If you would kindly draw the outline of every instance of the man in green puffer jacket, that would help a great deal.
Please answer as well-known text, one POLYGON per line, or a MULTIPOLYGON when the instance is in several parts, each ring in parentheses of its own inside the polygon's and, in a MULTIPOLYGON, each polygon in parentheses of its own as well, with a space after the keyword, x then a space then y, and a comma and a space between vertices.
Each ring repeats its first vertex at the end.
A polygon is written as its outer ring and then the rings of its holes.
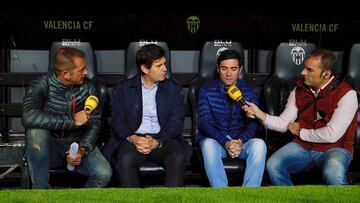
POLYGON ((103 102, 99 101, 98 107, 91 112, 84 110, 85 100, 91 95, 98 96, 98 92, 94 82, 84 77, 87 73, 85 54, 81 50, 69 47, 57 49, 54 61, 53 67, 48 74, 38 79, 31 82, 28 87, 23 102, 23 124, 26 129, 26 153, 33 189, 44 189, 49 188, 49 168, 58 167, 67 164, 76 166, 75 171, 88 177, 85 187, 105 187, 111 179, 112 172, 110 165, 103 156, 95 144, 99 135, 101 127, 101 117, 103 102), (76 142, 80 145, 76 155, 70 156, 68 152, 72 142, 76 142))

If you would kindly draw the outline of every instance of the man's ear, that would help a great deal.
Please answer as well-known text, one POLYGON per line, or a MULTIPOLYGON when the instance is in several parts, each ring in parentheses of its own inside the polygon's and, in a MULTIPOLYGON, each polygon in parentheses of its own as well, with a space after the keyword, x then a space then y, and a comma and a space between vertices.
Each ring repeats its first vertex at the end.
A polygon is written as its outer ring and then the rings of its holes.
POLYGON ((71 79, 70 78, 70 72, 68 71, 63 71, 60 73, 62 77, 63 78, 67 80, 71 79))
POLYGON ((143 73, 147 74, 149 71, 148 67, 147 69, 145 65, 146 64, 142 64, 140 67, 143 73))
POLYGON ((330 71, 324 71, 322 75, 323 78, 325 79, 330 77, 331 73, 330 71))

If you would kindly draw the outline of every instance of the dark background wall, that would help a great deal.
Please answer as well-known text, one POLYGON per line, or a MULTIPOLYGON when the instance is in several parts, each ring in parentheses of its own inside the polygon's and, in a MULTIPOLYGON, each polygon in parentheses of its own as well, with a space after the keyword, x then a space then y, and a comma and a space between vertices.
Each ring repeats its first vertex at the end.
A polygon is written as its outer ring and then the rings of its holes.
POLYGON ((126 6, 118 6, 113 3, 99 2, 94 5, 53 2, 48 2, 46 9, 39 7, 11 6, 0 9, 1 39, 1 47, 7 49, 47 50, 53 41, 87 41, 91 43, 95 50, 124 50, 131 41, 137 41, 142 39, 164 41, 168 43, 171 50, 199 50, 205 41, 211 41, 216 39, 237 41, 241 42, 252 57, 249 70, 257 73, 256 60, 256 51, 261 50, 272 50, 281 42, 311 42, 316 43, 318 47, 328 48, 336 51, 347 50, 354 43, 359 42, 360 18, 354 8, 347 4, 343 9, 341 5, 336 8, 336 12, 321 6, 315 6, 306 2, 291 2, 279 9, 280 4, 266 3, 257 1, 243 7, 234 5, 229 2, 220 2, 207 8, 188 2, 177 1, 156 3, 131 2, 126 6), (191 32, 187 27, 192 18, 197 18, 199 26, 191 32))
POLYGON ((173 49, 180 50, 198 49, 204 40, 212 40, 216 38, 237 40, 242 42, 247 48, 271 48, 279 42, 292 39, 313 41, 321 45, 342 48, 358 40, 360 16, 356 16, 357 12, 353 12, 350 5, 344 10, 339 6, 336 13, 328 9, 314 7, 305 4, 300 7, 295 5, 282 8, 265 10, 266 5, 256 6, 260 9, 242 8, 231 4, 224 6, 220 5, 216 8, 204 8, 184 3, 179 5, 175 2, 169 2, 165 5, 172 4, 169 8, 162 8, 155 5, 150 6, 139 2, 137 6, 118 7, 99 2, 97 6, 63 6, 53 5, 47 9, 39 8, 13 7, 0 9, 0 15, 2 31, 2 39, 7 40, 12 36, 18 43, 18 48, 42 48, 47 49, 50 42, 61 39, 78 39, 91 41, 96 49, 124 49, 130 41, 146 38, 162 39, 167 41, 173 49), (197 16, 201 24, 197 31, 192 33, 186 28, 186 22, 190 16, 197 16))
MULTIPOLYGON (((345 3, 333 5, 333 8, 327 8, 327 4, 314 6, 314 2, 294 1, 283 3, 254 1, 240 2, 225 1, 201 6, 189 1, 146 2, 133 1, 121 6, 116 5, 124 2, 111 3, 107 2, 48 2, 39 7, 30 2, 9 2, 14 5, 0 7, 0 46, 1 50, 0 61, 0 72, 46 72, 48 65, 48 49, 53 41, 65 41, 71 43, 82 41, 90 42, 97 54, 99 72, 105 72, 124 73, 124 51, 130 42, 142 40, 167 42, 171 51, 173 73, 196 73, 198 69, 198 62, 199 52, 203 43, 207 41, 219 40, 224 43, 232 41, 238 41, 242 43, 245 49, 245 67, 248 72, 253 74, 260 87, 271 72, 271 58, 274 50, 280 42, 306 43, 311 42, 318 46, 334 50, 340 60, 339 69, 347 62, 346 53, 352 44, 360 42, 360 14, 356 11, 356 7, 345 3)), ((11 98, 11 102, 21 102, 25 87, 11 88, 5 99, 11 98)))

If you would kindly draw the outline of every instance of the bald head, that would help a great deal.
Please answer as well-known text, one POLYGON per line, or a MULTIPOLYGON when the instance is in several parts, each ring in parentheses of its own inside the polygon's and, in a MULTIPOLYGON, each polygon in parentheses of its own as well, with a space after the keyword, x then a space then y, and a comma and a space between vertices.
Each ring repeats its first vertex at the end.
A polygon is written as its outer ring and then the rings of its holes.
POLYGON ((76 58, 86 59, 85 58, 85 53, 80 50, 76 48, 70 47, 65 47, 57 50, 55 55, 54 60, 53 66, 57 74, 58 74, 63 71, 70 71, 76 68, 75 59, 76 58))

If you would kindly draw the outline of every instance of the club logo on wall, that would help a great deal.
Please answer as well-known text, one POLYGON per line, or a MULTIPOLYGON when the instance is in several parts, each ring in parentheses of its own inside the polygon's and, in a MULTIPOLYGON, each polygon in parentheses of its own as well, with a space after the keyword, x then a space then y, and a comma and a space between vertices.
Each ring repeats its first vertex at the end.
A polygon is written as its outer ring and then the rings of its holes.
POLYGON ((300 65, 304 60, 305 56, 305 51, 302 47, 298 46, 296 46, 292 48, 291 52, 291 56, 293 61, 296 65, 300 65))
POLYGON ((186 22, 187 29, 191 32, 190 33, 194 34, 195 33, 199 30, 200 26, 200 19, 196 16, 192 16, 188 17, 188 18, 186 22))
POLYGON ((159 43, 155 40, 153 41, 145 40, 140 40, 139 43, 140 48, 141 47, 148 44, 156 44, 159 43))
POLYGON ((232 40, 214 40, 214 46, 217 47, 231 47, 232 45, 232 40))
POLYGON ((81 44, 81 40, 79 39, 62 39, 61 42, 62 46, 80 46, 81 44))
POLYGON ((228 49, 227 47, 222 47, 218 49, 216 53, 216 55, 218 58, 221 53, 222 52, 228 49))

